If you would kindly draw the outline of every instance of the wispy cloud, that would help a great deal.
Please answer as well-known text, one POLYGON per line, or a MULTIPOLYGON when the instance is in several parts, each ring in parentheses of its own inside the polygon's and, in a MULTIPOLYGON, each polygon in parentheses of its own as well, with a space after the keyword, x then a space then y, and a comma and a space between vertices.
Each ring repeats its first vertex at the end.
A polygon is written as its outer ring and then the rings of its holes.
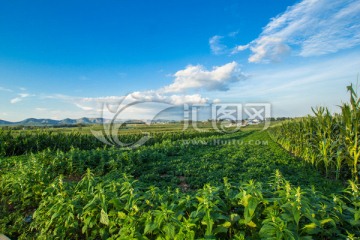
POLYGON ((212 52, 212 53, 216 55, 223 54, 227 51, 227 46, 221 43, 221 39, 225 38, 222 36, 215 35, 209 39, 209 45, 212 52))
POLYGON ((187 66, 186 68, 175 73, 174 76, 175 78, 173 83, 159 90, 166 93, 177 92, 182 92, 186 90, 194 89, 199 90, 203 89, 209 91, 219 90, 220 91, 225 91, 229 89, 229 84, 236 82, 246 79, 245 74, 241 70, 239 66, 236 62, 231 62, 224 65, 220 66, 213 67, 212 70, 207 70, 204 66, 200 65, 193 66, 191 65, 187 66))
POLYGON ((120 77, 122 79, 126 77, 127 77, 128 74, 124 72, 119 72, 117 73, 118 77, 120 77))
POLYGON ((10 100, 11 105, 12 104, 15 104, 19 102, 23 101, 23 99, 31 96, 35 96, 36 95, 31 95, 27 93, 20 93, 19 92, 18 97, 16 97, 10 100))
POLYGON ((235 53, 236 51, 234 47, 232 47, 236 45, 236 38, 239 33, 238 31, 234 31, 224 35, 216 35, 212 36, 209 40, 209 44, 211 52, 215 55, 230 54, 228 55, 235 53))
POLYGON ((239 52, 243 51, 249 48, 250 46, 250 44, 245 44, 247 45, 239 45, 234 48, 233 49, 231 52, 231 54, 235 54, 239 52))
POLYGON ((292 50, 295 54, 303 57, 316 56, 338 52, 339 50, 351 48, 360 44, 360 1, 356 0, 335 0, 331 1, 325 0, 304 0, 299 3, 290 7, 282 14, 272 19, 263 30, 259 37, 247 45, 239 46, 234 49, 234 53, 240 51, 250 48, 252 54, 249 58, 249 62, 262 63, 277 61, 284 55, 288 53, 292 50))
POLYGON ((95 109, 93 107, 85 106, 82 105, 78 103, 75 103, 75 107, 76 106, 81 109, 86 111, 90 111, 95 109))
POLYGON ((41 112, 48 111, 48 109, 46 108, 37 107, 36 109, 35 107, 35 110, 41 112))
POLYGON ((65 103, 70 104, 84 111, 96 111, 96 108, 105 103, 112 104, 118 103, 122 101, 124 98, 124 96, 116 96, 94 97, 88 97, 72 96, 61 94, 53 94, 49 95, 43 96, 40 98, 45 99, 51 99, 60 101, 65 103))
POLYGON ((360 64, 359 51, 350 53, 346 52, 317 59, 312 59, 298 63, 285 63, 274 65, 265 65, 248 71, 251 76, 246 82, 246 84, 236 84, 226 94, 214 93, 211 97, 218 98, 225 102, 230 102, 235 100, 243 102, 268 102, 272 104, 272 108, 275 116, 303 116, 311 113, 311 107, 322 106, 326 106, 333 111, 339 111, 338 105, 349 100, 346 90, 346 86, 352 82, 356 82, 360 64))
POLYGON ((280 61, 282 57, 290 52, 290 47, 286 44, 284 42, 281 38, 266 36, 262 37, 256 41, 256 45, 255 46, 251 46, 250 48, 253 53, 249 58, 249 62, 253 62, 256 63, 260 62, 264 62, 264 63, 272 61, 272 62, 276 62, 280 61))
POLYGON ((55 95, 50 97, 53 99, 58 99, 74 105, 82 110, 90 112, 97 112, 99 108, 101 108, 103 104, 115 105, 116 106, 120 104, 129 105, 135 102, 164 103, 172 105, 195 104, 207 103, 210 99, 203 97, 199 94, 179 95, 175 94, 165 95, 155 91, 144 91, 142 92, 133 92, 126 96, 110 96, 90 98, 91 97, 74 97, 62 95, 55 95))
POLYGON ((11 98, 10 103, 14 104, 22 101, 22 99, 23 98, 17 97, 12 99, 11 98))
POLYGON ((174 95, 164 95, 158 92, 154 91, 148 91, 146 92, 135 92, 131 94, 132 95, 130 96, 139 101, 150 102, 159 102, 168 103, 173 105, 192 104, 199 104, 208 102, 209 99, 203 97, 199 94, 181 95, 172 94, 174 95))
POLYGON ((0 86, 0 91, 10 92, 14 92, 10 89, 6 88, 0 86))
POLYGON ((17 94, 22 98, 25 98, 30 96, 30 94, 26 93, 21 93, 17 94))
POLYGON ((88 97, 80 98, 82 103, 90 102, 105 103, 117 103, 123 101, 123 98, 124 100, 125 96, 106 96, 104 97, 94 97, 96 98, 88 97))

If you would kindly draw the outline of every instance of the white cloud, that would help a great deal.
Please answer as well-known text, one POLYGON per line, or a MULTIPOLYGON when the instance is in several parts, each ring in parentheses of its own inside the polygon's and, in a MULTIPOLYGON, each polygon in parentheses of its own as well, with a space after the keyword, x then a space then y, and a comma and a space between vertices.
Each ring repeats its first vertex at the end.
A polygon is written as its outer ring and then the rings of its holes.
POLYGON ((167 103, 175 105, 190 104, 198 104, 205 103, 209 100, 207 98, 203 98, 200 94, 184 95, 164 95, 156 91, 147 91, 145 92, 135 92, 131 94, 132 95, 130 96, 139 101, 156 102, 160 102, 167 103))
POLYGON ((23 99, 19 97, 17 97, 12 99, 11 98, 10 103, 14 104, 22 101, 23 99))
POLYGON ((23 99, 31 96, 35 96, 36 95, 31 95, 27 93, 20 93, 17 95, 19 96, 10 100, 10 103, 14 104, 19 102, 23 101, 23 99))
POLYGON ((232 62, 221 66, 214 67, 210 70, 205 69, 202 65, 198 65, 194 66, 191 65, 182 70, 179 71, 174 74, 175 79, 172 84, 161 89, 165 93, 177 92, 181 92, 192 89, 196 89, 199 90, 204 89, 208 91, 218 90, 221 91, 225 91, 229 89, 229 84, 245 79, 246 77, 241 71, 238 64, 236 62, 232 62))
POLYGON ((26 93, 19 93, 21 94, 17 94, 22 98, 25 98, 30 96, 30 94, 26 93))
POLYGON ((83 102, 84 103, 88 102, 105 103, 117 103, 122 101, 125 97, 126 96, 105 96, 105 97, 87 98, 86 97, 77 99, 77 101, 83 102))
POLYGON ((239 31, 233 31, 223 36, 217 35, 212 36, 209 40, 209 44, 211 51, 214 55, 229 54, 234 54, 240 51, 242 51, 248 48, 249 48, 249 44, 246 45, 236 46, 236 38, 239 33, 239 31), (235 46, 237 47, 232 47, 235 46))
MULTIPOLYGON (((250 43, 250 49, 252 52, 248 62, 266 62, 279 60, 281 56, 290 51, 290 49, 294 50, 295 54, 303 57, 316 56, 338 52, 339 50, 351 48, 360 44, 360 1, 356 0, 334 0, 330 1, 326 0, 304 0, 290 7, 282 14, 272 19, 263 30, 259 37, 250 43)), ((243 50, 246 47, 239 46, 234 52, 243 50)))
POLYGON ((153 101, 160 102, 165 100, 166 98, 166 97, 162 95, 155 91, 147 91, 141 92, 137 91, 130 94, 132 98, 134 98, 139 101, 153 101))
POLYGON ((247 45, 239 45, 234 48, 231 53, 234 54, 239 53, 237 52, 243 51, 249 48, 250 46, 250 44, 245 44, 247 45))
POLYGON ((208 102, 208 100, 207 98, 203 98, 200 94, 194 94, 192 95, 172 95, 169 97, 170 101, 170 103, 176 105, 180 105, 185 103, 192 104, 200 104, 208 102))
POLYGON ((263 37, 257 41, 256 46, 251 46, 250 48, 253 53, 253 55, 249 57, 249 62, 259 62, 280 61, 281 57, 290 52, 290 47, 284 43, 282 39, 281 38, 269 37, 265 36, 263 37))
POLYGON ((90 111, 94 109, 92 107, 84 106, 78 103, 75 103, 75 107, 76 106, 81 109, 85 111, 90 111))

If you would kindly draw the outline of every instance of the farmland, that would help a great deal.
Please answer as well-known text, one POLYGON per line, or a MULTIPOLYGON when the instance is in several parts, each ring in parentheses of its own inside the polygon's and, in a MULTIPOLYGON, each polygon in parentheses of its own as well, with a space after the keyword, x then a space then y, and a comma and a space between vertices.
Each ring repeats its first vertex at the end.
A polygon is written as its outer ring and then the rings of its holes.
MULTIPOLYGON (((179 126, 161 126, 162 130, 155 129, 151 139, 144 145, 135 149, 121 148, 106 146, 88 133, 41 130, 31 130, 1 131, 0 166, 0 232, 15 239, 217 239, 355 239, 360 236, 360 195, 358 182, 359 134, 360 106, 359 99, 350 85, 351 102, 341 106, 341 113, 333 116, 324 108, 314 110, 316 116, 282 123, 263 131, 254 127, 246 127, 235 133, 222 134, 205 127, 203 133, 190 130, 183 132, 179 126)), ((139 137, 138 133, 130 132, 119 137, 125 142, 132 142, 139 137)))

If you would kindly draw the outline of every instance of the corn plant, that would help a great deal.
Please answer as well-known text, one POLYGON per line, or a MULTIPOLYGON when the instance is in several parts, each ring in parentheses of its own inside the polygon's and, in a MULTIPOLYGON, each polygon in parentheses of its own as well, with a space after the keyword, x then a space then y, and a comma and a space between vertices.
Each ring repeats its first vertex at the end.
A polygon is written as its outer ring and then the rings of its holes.
POLYGON ((358 168, 360 155, 359 139, 360 131, 360 100, 352 84, 347 87, 350 95, 350 102, 342 104, 341 109, 341 114, 336 114, 332 115, 327 108, 319 107, 313 110, 314 116, 309 116, 301 119, 286 122, 280 126, 270 129, 270 132, 274 139, 280 143, 287 150, 304 159, 304 161, 310 163, 321 171, 324 171, 327 177, 335 177, 335 179, 348 179, 349 174, 355 182, 359 182, 359 172, 358 168))

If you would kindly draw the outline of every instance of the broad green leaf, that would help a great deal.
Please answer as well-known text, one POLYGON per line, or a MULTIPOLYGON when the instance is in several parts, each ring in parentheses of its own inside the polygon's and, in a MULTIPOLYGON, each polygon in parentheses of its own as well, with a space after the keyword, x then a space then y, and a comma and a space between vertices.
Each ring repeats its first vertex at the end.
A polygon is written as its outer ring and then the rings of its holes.
POLYGON ((107 213, 102 209, 101 208, 100 221, 101 223, 105 225, 109 225, 109 221, 107 213))

